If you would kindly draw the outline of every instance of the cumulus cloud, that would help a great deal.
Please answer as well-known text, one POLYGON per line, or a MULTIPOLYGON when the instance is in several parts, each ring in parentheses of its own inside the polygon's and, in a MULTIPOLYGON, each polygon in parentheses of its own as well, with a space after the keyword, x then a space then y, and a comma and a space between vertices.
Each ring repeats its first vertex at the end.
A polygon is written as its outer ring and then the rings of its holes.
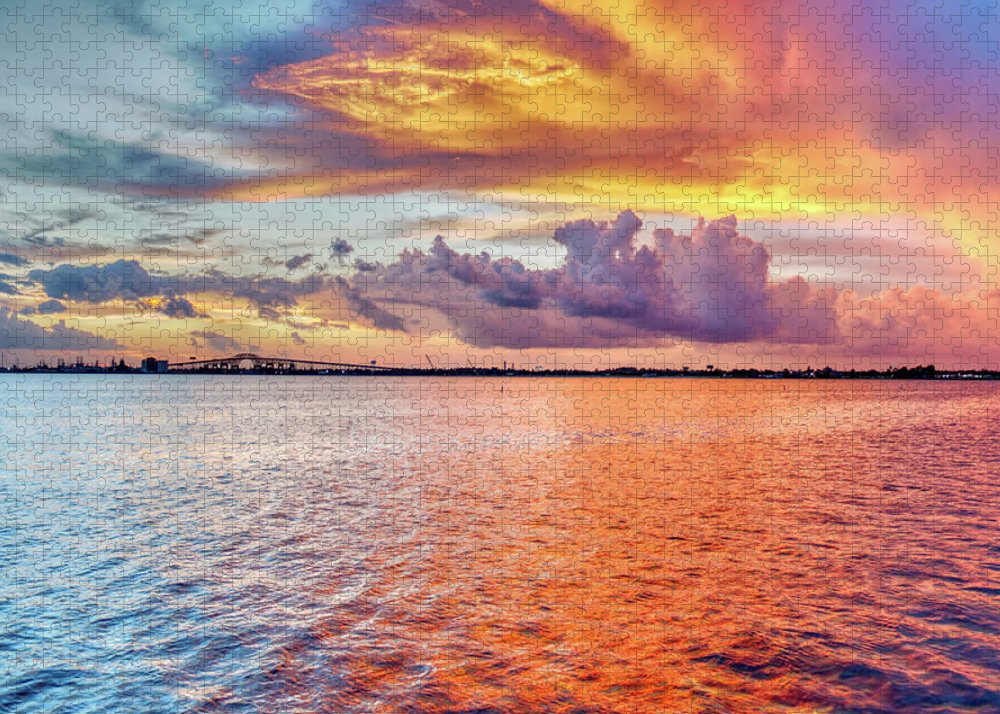
POLYGON ((161 287, 158 278, 148 273, 136 260, 119 260, 109 264, 80 266, 72 264, 62 264, 50 270, 37 269, 29 272, 28 278, 41 284, 47 297, 97 303, 119 299, 134 300, 159 294, 161 287))
POLYGON ((763 245, 739 234, 735 217, 699 223, 689 236, 668 229, 653 231, 653 246, 638 244, 641 220, 628 210, 611 222, 573 221, 555 230, 554 241, 566 249, 562 264, 550 270, 530 269, 517 260, 455 252, 438 236, 429 251, 405 251, 393 264, 368 266, 352 275, 351 285, 372 304, 411 304, 444 312, 462 339, 480 346, 534 347, 611 346, 650 344, 667 337, 714 342, 737 342, 767 339, 818 342, 829 341, 834 323, 832 296, 819 291, 800 278, 776 284, 769 279, 769 253, 763 245))
POLYGON ((5 307, 0 307, 0 349, 26 350, 39 351, 82 351, 106 349, 114 349, 120 345, 113 340, 69 327, 63 320, 49 328, 44 328, 30 321, 18 318, 15 314, 5 307))
MULTIPOLYGON (((405 250, 388 264, 357 260, 349 278, 316 271, 297 279, 265 275, 234 275, 215 270, 186 275, 152 274, 134 259, 89 266, 67 264, 27 274, 50 298, 34 308, 39 313, 64 311, 68 302, 134 301, 177 319, 201 318, 189 296, 209 294, 250 302, 263 320, 284 322, 296 330, 305 324, 355 324, 392 332, 450 331, 455 337, 476 347, 535 348, 592 348, 655 347, 671 340, 724 344, 814 345, 836 354, 928 354, 932 346, 966 354, 972 347, 988 353, 999 328, 1000 292, 985 290, 952 295, 927 288, 893 289, 864 294, 812 282, 802 277, 775 278, 766 245, 740 233, 735 217, 698 222, 687 235, 664 228, 640 235, 642 223, 636 214, 627 210, 612 221, 575 220, 556 228, 551 238, 563 252, 561 263, 551 268, 532 268, 513 258, 455 251, 440 236, 425 250, 405 250), (309 312, 307 323, 294 321, 304 308, 309 312)), ((226 334, 203 330, 188 333, 194 343, 227 353, 244 348, 226 334)))

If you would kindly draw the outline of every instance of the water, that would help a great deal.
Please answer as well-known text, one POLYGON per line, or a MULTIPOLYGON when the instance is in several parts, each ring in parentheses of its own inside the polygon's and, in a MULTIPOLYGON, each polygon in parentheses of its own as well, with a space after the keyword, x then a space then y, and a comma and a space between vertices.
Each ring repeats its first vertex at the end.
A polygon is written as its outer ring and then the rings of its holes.
POLYGON ((0 375, 0 710, 80 712, 813 712, 1000 711, 1000 505, 998 492, 1000 385, 990 383, 670 380, 335 378, 61 375, 0 375))

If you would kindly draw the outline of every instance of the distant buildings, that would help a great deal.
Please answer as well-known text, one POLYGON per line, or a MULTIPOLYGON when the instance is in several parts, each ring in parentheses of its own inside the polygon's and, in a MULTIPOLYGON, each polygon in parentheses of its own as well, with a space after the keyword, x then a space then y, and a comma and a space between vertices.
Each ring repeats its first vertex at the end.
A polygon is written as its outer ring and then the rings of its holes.
POLYGON ((60 358, 54 366, 42 361, 33 366, 0 366, 0 372, 135 374, 285 375, 344 376, 350 375, 496 377, 501 376, 524 377, 583 377, 666 378, 673 377, 730 379, 805 379, 1000 380, 1000 370, 938 370, 932 365, 909 367, 890 367, 884 370, 840 370, 829 367, 798 369, 723 369, 711 364, 701 368, 684 367, 663 369, 628 366, 590 370, 571 368, 547 368, 541 365, 521 369, 505 361, 501 367, 466 367, 446 368, 394 367, 378 366, 376 359, 367 364, 343 363, 272 357, 246 353, 238 355, 170 365, 170 361, 147 355, 137 366, 127 364, 123 358, 102 365, 97 362, 86 365, 81 357, 71 364, 60 358))
POLYGON ((166 360, 161 360, 154 357, 146 357, 141 364, 141 370, 143 373, 154 374, 160 374, 168 372, 169 362, 166 360))

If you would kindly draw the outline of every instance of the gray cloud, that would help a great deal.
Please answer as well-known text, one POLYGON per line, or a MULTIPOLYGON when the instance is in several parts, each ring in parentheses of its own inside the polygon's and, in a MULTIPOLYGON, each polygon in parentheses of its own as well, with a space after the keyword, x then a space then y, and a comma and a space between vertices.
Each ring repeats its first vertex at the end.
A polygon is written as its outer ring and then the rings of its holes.
POLYGON ((116 349, 119 344, 113 340, 69 327, 62 320, 50 328, 44 328, 29 321, 21 319, 5 307, 0 307, 0 349, 30 350, 37 351, 82 351, 106 349, 116 349))
POLYGON ((215 167, 198 158, 157 151, 144 141, 126 142, 65 130, 52 131, 46 147, 17 153, 0 153, 0 176, 11 178, 22 176, 44 176, 51 185, 94 187, 155 195, 194 195, 232 181, 234 172, 215 167))
POLYGON ((30 261, 27 259, 17 255, 8 253, 0 253, 0 263, 11 265, 18 267, 28 264, 30 261))
POLYGON ((192 228, 176 231, 147 231, 140 236, 139 241, 142 245, 152 247, 164 246, 175 247, 183 243, 195 246, 203 246, 209 239, 225 232, 221 229, 192 228))
POLYGON ((354 247, 349 242, 342 238, 337 238, 331 242, 330 248, 331 256, 335 257, 344 258, 354 251, 354 247))
POLYGON ((331 242, 330 249, 331 256, 339 265, 343 266, 348 256, 354 252, 354 247, 349 242, 342 238, 336 238, 331 242))
POLYGON ((159 307, 159 311, 168 317, 182 319, 199 317, 200 315, 192 303, 186 297, 175 295, 170 295, 159 307))
POLYGON ((399 317, 381 307, 374 301, 365 296, 357 287, 350 284, 347 280, 338 276, 335 280, 339 295, 343 298, 356 317, 359 317, 368 324, 376 328, 391 331, 406 331, 405 322, 399 317))
POLYGON ((324 304, 341 318, 387 330, 400 331, 406 329, 403 321, 371 300, 342 277, 314 272, 296 280, 267 275, 238 276, 215 270, 193 275, 165 275, 150 273, 136 260, 119 260, 109 264, 80 266, 72 263, 63 264, 51 269, 38 269, 28 272, 29 280, 39 283, 47 296, 53 299, 92 303, 102 303, 114 300, 124 300, 146 305, 149 298, 160 297, 165 299, 156 309, 167 316, 177 318, 195 318, 201 316, 186 295, 210 293, 233 298, 243 298, 256 307, 259 318, 274 321, 285 320, 285 311, 296 306, 302 298, 319 294, 326 296, 324 304))
POLYGON ((61 302, 54 299, 50 299, 39 304, 36 309, 39 314, 52 314, 66 311, 65 305, 61 302))
POLYGON ((295 306, 300 297, 328 289, 333 285, 328 275, 311 275, 299 280, 288 280, 268 275, 248 276, 237 276, 214 270, 194 275, 163 275, 150 273, 136 260, 119 260, 109 264, 81 266, 69 263, 50 269, 37 269, 29 272, 28 279, 40 284, 48 297, 82 302, 99 303, 115 300, 137 300, 157 296, 167 296, 168 308, 180 314, 194 312, 193 306, 181 296, 190 293, 214 293, 245 298, 260 309, 295 306))
POLYGON ((41 283, 46 295, 53 298, 98 303, 118 299, 133 300, 158 294, 162 291, 160 283, 162 279, 151 275, 135 260, 119 260, 109 264, 82 266, 71 264, 62 264, 50 270, 37 269, 29 272, 28 279, 41 283))
POLYGON ((52 232, 65 230, 85 221, 95 215, 91 209, 78 206, 56 213, 52 220, 39 220, 29 215, 24 215, 24 223, 32 227, 20 237, 22 241, 36 247, 50 248, 55 247, 63 247, 67 244, 63 237, 47 235, 52 232))
POLYGON ((313 257, 312 253, 289 258, 285 263, 285 267, 290 271, 294 271, 306 265, 313 257))
POLYGON ((239 353, 248 351, 245 345, 232 337, 220 332, 212 331, 195 330, 188 333, 188 344, 193 347, 200 348, 208 348, 218 352, 228 354, 239 353))
POLYGON ((186 281, 185 288, 176 292, 213 292, 247 299, 259 308, 279 308, 295 306, 301 297, 330 289, 333 284, 330 276, 315 273, 298 280, 290 280, 278 277, 264 275, 248 276, 236 276, 213 270, 200 276, 196 276, 186 281))

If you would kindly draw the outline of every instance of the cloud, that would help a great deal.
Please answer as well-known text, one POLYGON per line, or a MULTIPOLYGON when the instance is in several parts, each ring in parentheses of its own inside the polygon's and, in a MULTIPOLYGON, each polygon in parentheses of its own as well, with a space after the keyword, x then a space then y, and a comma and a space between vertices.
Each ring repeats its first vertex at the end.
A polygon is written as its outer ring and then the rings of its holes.
POLYGON ((927 286, 908 288, 895 287, 867 295, 845 290, 839 297, 837 307, 839 328, 844 343, 852 353, 902 359, 944 352, 951 360, 960 355, 969 360, 976 352, 981 360, 995 350, 1000 329, 1000 288, 975 290, 954 294, 946 294, 927 286))
POLYGON ((294 271, 309 263, 314 256, 310 253, 302 255, 294 256, 288 259, 285 263, 285 267, 290 271, 294 271))
POLYGON ((200 314, 191 302, 183 296, 171 295, 159 305, 159 311, 168 317, 180 319, 195 318, 201 316, 200 314))
POLYGON ((330 276, 314 273, 297 280, 290 280, 283 278, 265 275, 239 276, 213 270, 198 276, 194 276, 186 280, 177 292, 207 292, 246 299, 260 309, 267 308, 288 308, 296 306, 300 298, 330 289, 333 285, 330 276))
POLYGON ((27 259, 17 255, 8 253, 0 253, 0 263, 11 265, 18 267, 28 264, 30 261, 27 259))
MULTIPOLYGON (((141 234, 139 239, 140 245, 153 247, 164 246, 177 248, 182 242, 198 247, 204 245, 209 239, 225 232, 221 229, 193 228, 174 231, 146 231, 141 234)), ((183 218, 188 214, 182 214, 183 218)))
POLYGON ((160 290, 159 278, 151 275, 135 260, 119 260, 109 264, 81 266, 70 264, 62 264, 50 270, 36 269, 28 273, 28 279, 41 283, 46 295, 53 298, 98 303, 119 299, 133 300, 158 294, 160 290))
POLYGON ((61 302, 55 299, 52 299, 41 302, 36 309, 39 314, 52 314, 66 311, 65 305, 61 302))
POLYGON ((349 242, 342 238, 336 238, 331 242, 330 249, 331 255, 334 257, 344 258, 354 251, 354 247, 349 242))
POLYGON ((241 353, 248 351, 245 345, 232 337, 217 331, 194 330, 187 333, 188 335, 188 344, 193 347, 200 348, 208 348, 217 352, 227 354, 241 353))
POLYGON ((342 277, 319 273, 312 273, 296 280, 267 275, 235 275, 216 270, 190 275, 167 275, 150 273, 136 260, 120 260, 102 265, 79 265, 68 263, 49 269, 37 269, 29 272, 28 279, 41 285, 46 295, 53 299, 96 304, 117 300, 129 301, 148 306, 170 317, 179 318, 203 317, 186 295, 211 294, 246 300, 255 307, 260 318, 275 321, 284 319, 287 312, 299 305, 303 298, 323 296, 322 311, 332 313, 337 320, 345 320, 385 330, 402 331, 405 327, 403 320, 373 302, 342 277), (157 303, 151 298, 162 298, 157 303))
POLYGON ((83 351, 119 348, 117 341, 72 328, 62 321, 49 328, 44 328, 30 321, 21 319, 5 307, 0 307, 0 349, 43 351, 83 351))
MULTIPOLYGON (((295 280, 269 275, 235 275, 212 269, 195 275, 151 273, 135 260, 120 260, 104 265, 67 264, 29 271, 29 279, 41 286, 49 300, 36 307, 36 313, 65 311, 74 302, 132 301, 173 318, 192 320, 205 317, 195 307, 202 299, 217 307, 221 300, 192 296, 219 295, 224 300, 243 300, 254 306, 260 319, 284 323, 297 330, 317 325, 348 324, 419 336, 448 331, 459 340, 478 347, 567 349, 656 348, 674 342, 730 345, 814 346, 832 355, 888 355, 894 351, 919 359, 945 346, 956 354, 967 355, 972 347, 988 355, 998 331, 999 294, 988 285, 952 295, 928 288, 895 288, 865 294, 858 289, 842 290, 801 277, 777 278, 766 245, 741 233, 734 217, 698 222, 687 235, 664 228, 642 233, 642 221, 630 210, 610 221, 574 220, 555 228, 550 239, 563 253, 556 267, 533 268, 514 258, 456 251, 439 235, 426 250, 405 250, 389 263, 355 261, 355 270, 347 277, 314 272, 295 280)), ((221 332, 203 329, 187 333, 208 347, 226 353, 243 347, 221 332)))
POLYGON ((290 307, 296 305, 299 298, 327 289, 332 285, 329 276, 311 275, 299 280, 288 280, 268 275, 238 276, 214 270, 192 275, 165 275, 149 273, 137 260, 119 260, 108 264, 83 266, 67 263, 51 269, 37 269, 29 272, 28 279, 40 283, 47 297, 81 302, 102 303, 117 300, 135 301, 156 296, 165 296, 167 308, 179 314, 193 311, 192 304, 181 296, 190 293, 210 293, 243 298, 260 308, 290 307))
POLYGON ((339 276, 334 280, 338 293, 346 302, 351 312, 351 317, 357 319, 375 328, 390 331, 405 331, 406 327, 404 321, 399 317, 378 305, 375 301, 364 295, 360 289, 352 285, 345 279, 339 276))
MULTIPOLYGON (((157 150, 151 142, 122 142, 110 137, 102 137, 60 129, 53 132, 44 146, 14 154, 0 154, 0 175, 12 179, 24 176, 44 176, 51 185, 133 192, 156 196, 195 196, 209 188, 219 187, 232 182, 235 172, 230 169, 216 168, 202 157, 184 155, 166 143, 162 151, 157 150)), ((24 238, 29 241, 39 236, 28 235, 24 238)))
POLYGON ((32 246, 46 248, 66 246, 64 237, 48 235, 54 231, 65 231, 91 218, 101 216, 90 209, 79 206, 57 212, 52 220, 40 220, 31 215, 24 215, 23 223, 30 228, 19 237, 22 241, 32 246))
POLYGON ((396 262, 356 271, 349 284, 373 307, 390 304, 410 304, 444 313, 461 338, 478 346, 536 347, 582 347, 648 345, 667 338, 724 343, 770 340, 823 342, 830 340, 835 323, 831 302, 835 296, 822 292, 800 278, 774 283, 769 278, 769 254, 764 246, 738 233, 735 217, 699 223, 688 237, 669 230, 654 230, 652 246, 637 243, 642 221, 629 210, 610 222, 574 221, 557 228, 553 238, 566 251, 561 265, 551 269, 529 269, 517 260, 455 252, 438 236, 429 251, 405 251, 396 262))
MULTIPOLYGON (((222 195, 259 200, 282 196, 454 189, 521 201, 525 198, 607 206, 631 206, 639 196, 664 210, 693 214, 712 204, 715 211, 824 220, 845 206, 867 217, 880 217, 886 205, 905 204, 935 222, 962 214, 988 226, 996 214, 983 188, 1000 155, 997 124, 988 89, 996 84, 995 47, 981 30, 985 14, 909 13, 901 0, 882 18, 834 2, 827 12, 802 12, 801 1, 777 2, 778 12, 760 13, 752 2, 688 4, 655 0, 644 3, 593 3, 581 14, 561 0, 512 0, 496 5, 445 0, 435 3, 385 2, 359 12, 355 27, 323 36, 328 45, 319 55, 269 66, 252 80, 259 99, 288 102, 315 119, 294 136, 274 125, 256 134, 256 146, 280 169, 237 181, 222 195), (938 168, 942 149, 967 169, 959 179, 938 168), (958 190, 971 204, 961 210, 939 208, 958 190), (841 47, 851 47, 858 62, 839 72, 841 47), (936 63, 912 63, 914 52, 934 54, 936 63), (853 164, 884 168, 859 173, 853 164), (906 181, 916 171, 926 180, 906 181)), ((993 239, 987 228, 965 229, 966 240, 993 239)))

